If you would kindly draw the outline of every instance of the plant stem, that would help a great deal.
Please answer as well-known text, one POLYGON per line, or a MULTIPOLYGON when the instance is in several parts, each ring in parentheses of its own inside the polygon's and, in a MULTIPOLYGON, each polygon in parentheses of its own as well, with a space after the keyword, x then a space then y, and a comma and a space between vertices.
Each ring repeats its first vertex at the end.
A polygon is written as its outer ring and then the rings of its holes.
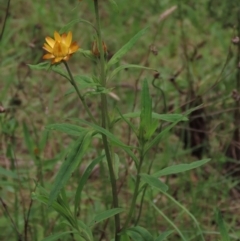
POLYGON ((131 219, 134 212, 135 206, 136 206, 136 202, 138 194, 140 183, 141 178, 139 174, 140 174, 142 165, 143 164, 144 156, 144 146, 143 144, 140 153, 140 161, 137 170, 137 174, 135 186, 134 192, 131 205, 130 208, 126 221, 123 227, 123 229, 126 229, 131 219))
POLYGON ((91 120, 96 124, 98 123, 96 121, 89 109, 86 103, 84 98, 81 94, 77 85, 73 77, 69 67, 66 61, 63 61, 64 64, 66 68, 70 78, 70 83, 72 84, 76 91, 79 98, 84 106, 84 107, 88 114, 91 120))
MULTIPOLYGON (((118 195, 117 190, 116 179, 113 166, 111 152, 108 141, 106 135, 102 134, 102 138, 105 151, 110 177, 111 186, 112 190, 113 206, 114 208, 118 208, 118 195)), ((98 48, 100 52, 100 81, 102 86, 105 87, 106 85, 106 80, 105 63, 104 52, 102 44, 102 39, 100 22, 99 13, 98 0, 94 0, 94 5, 97 29, 98 41, 98 48)), ((103 128, 108 129, 109 129, 109 125, 108 106, 107 101, 106 94, 101 94, 102 126, 103 128)), ((119 214, 114 215, 115 221, 115 241, 119 241, 121 237, 117 234, 120 230, 120 218, 119 214)))

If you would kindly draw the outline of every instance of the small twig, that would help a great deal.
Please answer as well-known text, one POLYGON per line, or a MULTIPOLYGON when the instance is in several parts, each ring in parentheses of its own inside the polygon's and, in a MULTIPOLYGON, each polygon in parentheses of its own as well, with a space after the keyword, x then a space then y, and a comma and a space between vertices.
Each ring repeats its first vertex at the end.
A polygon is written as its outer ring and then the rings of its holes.
POLYGON ((0 196, 0 201, 4 210, 6 214, 10 220, 14 229, 16 232, 18 236, 18 240, 21 241, 22 241, 22 238, 20 233, 17 228, 17 227, 12 218, 9 212, 8 211, 7 205, 6 204, 0 196))
POLYGON ((10 0, 8 0, 6 12, 3 24, 0 36, 0 40, 1 42, 4 32, 5 28, 8 15, 10 7, 10 0))

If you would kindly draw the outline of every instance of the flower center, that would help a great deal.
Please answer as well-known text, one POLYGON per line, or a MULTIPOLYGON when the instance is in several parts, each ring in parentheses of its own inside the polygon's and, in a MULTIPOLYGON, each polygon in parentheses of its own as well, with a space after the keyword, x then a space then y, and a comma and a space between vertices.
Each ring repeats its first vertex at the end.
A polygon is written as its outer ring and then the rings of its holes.
POLYGON ((63 42, 56 41, 54 45, 52 54, 56 57, 64 57, 68 55, 69 51, 69 49, 65 43, 63 42))

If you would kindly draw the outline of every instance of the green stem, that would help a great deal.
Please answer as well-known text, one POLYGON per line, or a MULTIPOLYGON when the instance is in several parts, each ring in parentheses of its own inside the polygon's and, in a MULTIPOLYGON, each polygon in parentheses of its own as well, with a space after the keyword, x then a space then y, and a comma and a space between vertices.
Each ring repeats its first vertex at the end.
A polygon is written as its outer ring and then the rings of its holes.
POLYGON ((84 107, 88 114, 91 120, 96 124, 98 123, 96 121, 89 109, 86 103, 84 98, 81 94, 77 85, 73 77, 68 65, 66 61, 63 61, 64 64, 66 68, 69 75, 70 79, 69 79, 71 84, 72 84, 76 91, 79 98, 84 106, 84 107))
MULTIPOLYGON (((111 185, 113 202, 113 206, 114 208, 118 208, 118 197, 116 179, 114 171, 112 158, 111 153, 111 152, 108 141, 106 135, 102 134, 102 138, 106 157, 109 171, 111 185)), ((106 80, 105 63, 104 52, 102 44, 102 39, 100 21, 99 13, 98 0, 94 0, 94 5, 97 29, 98 41, 98 48, 100 52, 100 81, 102 86, 105 87, 106 85, 106 80)), ((101 94, 102 120, 102 126, 103 128, 108 130, 109 128, 109 124, 108 107, 106 94, 101 94)), ((114 215, 115 221, 115 241, 120 241, 120 237, 118 234, 120 230, 120 218, 119 214, 114 215)))
POLYGON ((141 168, 143 163, 144 157, 144 144, 141 149, 140 157, 140 161, 137 170, 137 176, 135 186, 134 192, 131 205, 130 208, 126 221, 123 227, 123 230, 126 229, 129 223, 130 222, 133 215, 136 204, 136 202, 138 195, 141 178, 140 176, 141 168))

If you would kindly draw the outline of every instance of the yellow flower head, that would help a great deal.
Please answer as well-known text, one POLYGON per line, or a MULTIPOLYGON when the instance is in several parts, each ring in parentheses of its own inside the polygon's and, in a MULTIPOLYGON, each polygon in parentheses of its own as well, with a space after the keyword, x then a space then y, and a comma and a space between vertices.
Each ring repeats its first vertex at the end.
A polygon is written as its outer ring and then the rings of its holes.
POLYGON ((61 35, 57 32, 55 30, 54 35, 54 39, 50 38, 52 37, 45 37, 46 43, 44 43, 43 49, 47 51, 48 53, 43 56, 43 59, 51 59, 53 65, 54 64, 60 62, 63 60, 65 61, 69 60, 70 56, 78 50, 79 48, 78 44, 75 42, 72 43, 72 34, 71 30, 68 34, 65 33, 61 35))

